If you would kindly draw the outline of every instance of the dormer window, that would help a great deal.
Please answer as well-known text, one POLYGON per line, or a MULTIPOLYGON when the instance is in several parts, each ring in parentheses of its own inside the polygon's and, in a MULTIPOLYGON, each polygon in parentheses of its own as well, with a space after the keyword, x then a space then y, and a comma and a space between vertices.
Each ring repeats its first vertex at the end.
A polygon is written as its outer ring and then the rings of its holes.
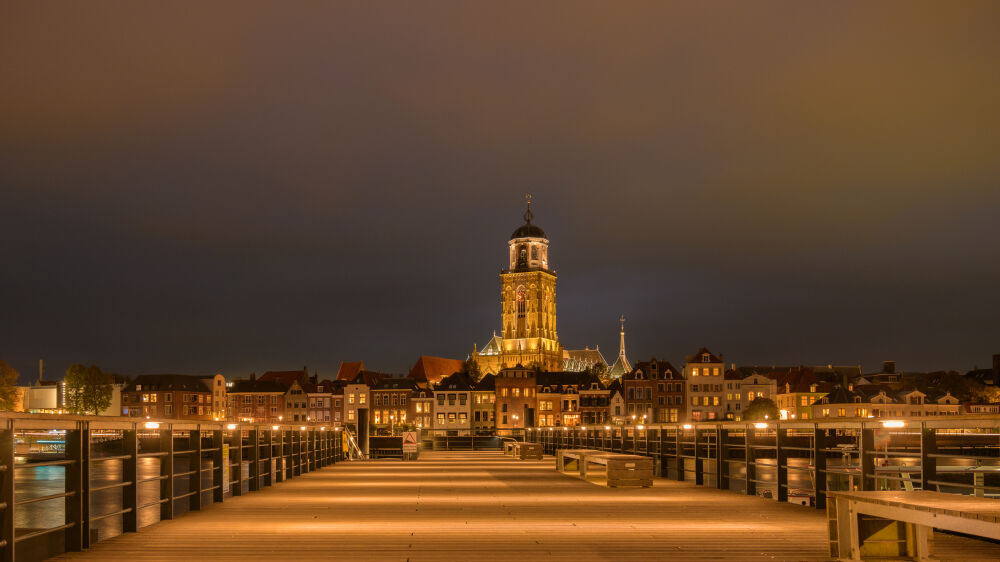
POLYGON ((705 363, 710 362, 710 356, 707 354, 703 354, 702 357, 702 361, 705 363))

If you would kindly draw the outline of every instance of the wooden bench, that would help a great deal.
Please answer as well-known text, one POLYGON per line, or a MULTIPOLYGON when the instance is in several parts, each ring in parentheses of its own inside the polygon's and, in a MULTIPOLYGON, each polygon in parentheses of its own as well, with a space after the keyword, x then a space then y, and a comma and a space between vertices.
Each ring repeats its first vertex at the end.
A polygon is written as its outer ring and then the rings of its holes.
POLYGON ((541 460, 543 453, 542 445, 540 443, 526 442, 508 442, 504 442, 504 454, 513 456, 521 460, 541 460))
POLYGON ((653 458, 635 455, 605 453, 598 455, 586 455, 580 464, 580 477, 586 478, 587 465, 591 463, 605 465, 607 473, 607 486, 613 488, 624 486, 632 486, 651 487, 653 478, 653 458))
POLYGON ((843 560, 861 560, 863 556, 909 557, 918 560, 930 560, 934 528, 1000 540, 1000 500, 928 491, 832 491, 828 493, 827 509, 831 556, 843 560))
POLYGON ((578 465, 578 470, 583 471, 582 467, 584 463, 583 459, 588 455, 593 454, 608 454, 605 452, 593 449, 557 449, 555 457, 556 461, 556 470, 563 473, 566 469, 567 461, 575 461, 578 465))

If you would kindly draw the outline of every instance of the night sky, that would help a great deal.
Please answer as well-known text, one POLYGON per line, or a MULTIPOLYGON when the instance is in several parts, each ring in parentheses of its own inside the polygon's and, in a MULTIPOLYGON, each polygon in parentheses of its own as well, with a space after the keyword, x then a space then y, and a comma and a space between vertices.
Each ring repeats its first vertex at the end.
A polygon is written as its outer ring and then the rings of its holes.
POLYGON ((369 368, 404 373, 421 353, 462 358, 500 326, 498 270, 506 265, 508 237, 521 222, 526 191, 534 194, 535 223, 546 230, 558 283, 559 335, 566 348, 599 345, 609 362, 616 356, 618 315, 628 316, 629 359, 665 358, 677 365, 703 344, 737 364, 858 364, 873 372, 888 358, 904 370, 969 369, 1000 351, 1000 2, 842 2, 616 3, 563 2, 337 3, 117 6, 113 10, 45 3, 6 3, 0 14, 0 355, 31 380, 45 357, 48 378, 60 378, 71 362, 93 363, 116 373, 222 373, 229 377, 306 366, 332 379, 340 360, 364 360, 369 368))

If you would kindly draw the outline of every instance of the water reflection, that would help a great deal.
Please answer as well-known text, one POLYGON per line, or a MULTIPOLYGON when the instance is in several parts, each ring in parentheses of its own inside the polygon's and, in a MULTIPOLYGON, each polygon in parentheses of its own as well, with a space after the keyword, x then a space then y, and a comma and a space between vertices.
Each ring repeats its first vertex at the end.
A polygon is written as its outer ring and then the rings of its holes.
MULTIPOLYGON (((15 501, 65 492, 65 467, 59 466, 32 467, 15 470, 15 501)), ((65 498, 48 500, 17 506, 14 513, 15 525, 20 534, 31 530, 55 527, 65 523, 65 498)), ((123 481, 124 460, 110 460, 91 463, 90 472, 91 487, 100 487, 123 481)), ((97 517, 122 510, 123 487, 91 492, 90 517, 97 517)), ((121 534, 123 516, 117 515, 93 522, 90 528, 98 530, 99 541, 121 534)), ((160 497, 161 480, 139 483, 138 502, 140 506, 154 502, 160 497)), ((138 459, 137 473, 139 481, 160 475, 161 459, 156 457, 138 459)), ((153 504, 138 511, 138 525, 142 527, 156 523, 160 520, 160 504, 153 504)), ((202 493, 201 501, 203 506, 210 505, 213 500, 212 484, 213 476, 212 470, 204 470, 201 475, 202 493)), ((174 478, 174 495, 179 496, 189 492, 188 476, 174 478)), ((192 498, 183 498, 174 502, 175 517, 188 512, 192 498)), ((188 472, 188 458, 177 456, 174 461, 174 473, 188 472)), ((202 458, 201 469, 210 469, 214 466, 211 458, 202 458)), ((244 476, 249 473, 248 463, 243 463, 244 476)))

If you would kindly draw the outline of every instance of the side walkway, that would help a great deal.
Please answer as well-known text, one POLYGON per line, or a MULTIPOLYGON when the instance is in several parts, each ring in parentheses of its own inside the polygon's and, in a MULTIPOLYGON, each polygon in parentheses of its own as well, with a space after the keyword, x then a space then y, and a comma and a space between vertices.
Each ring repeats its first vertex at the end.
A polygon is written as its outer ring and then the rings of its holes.
MULTIPOLYGON (((418 463, 386 461, 341 463, 258 492, 97 544, 86 552, 64 555, 65 560, 315 560, 319 559, 456 560, 602 559, 607 560, 827 560, 826 521, 821 511, 660 479, 649 489, 609 489, 556 473, 551 458, 539 462, 510 460, 497 453, 424 453, 418 463)), ((936 555, 941 560, 1000 560, 1000 545, 937 534, 936 555)))

